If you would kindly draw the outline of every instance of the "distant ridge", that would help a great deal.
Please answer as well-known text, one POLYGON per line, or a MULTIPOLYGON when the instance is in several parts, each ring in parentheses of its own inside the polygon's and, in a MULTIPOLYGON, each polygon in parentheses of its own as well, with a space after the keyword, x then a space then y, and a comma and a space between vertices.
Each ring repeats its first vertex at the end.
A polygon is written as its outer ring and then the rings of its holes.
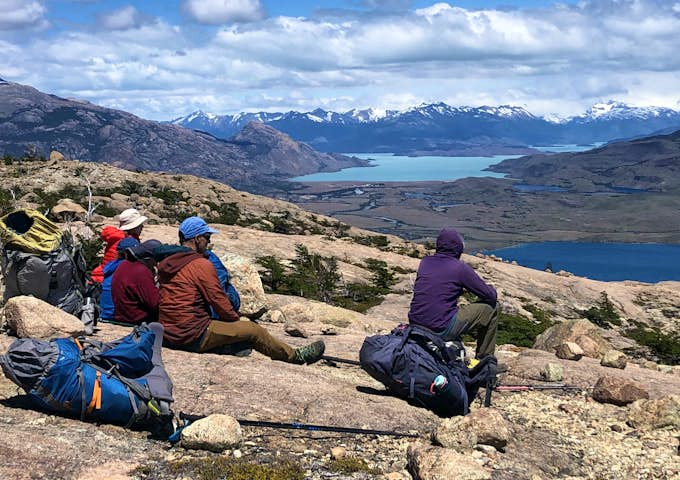
POLYGON ((419 155, 431 153, 459 154, 481 146, 487 154, 511 153, 511 149, 540 145, 571 144, 586 144, 647 135, 666 129, 680 129, 680 111, 662 107, 632 107, 620 102, 610 101, 595 105, 583 114, 569 118, 547 118, 536 116, 522 107, 506 105, 497 106, 455 107, 442 103, 424 104, 404 110, 354 109, 342 113, 317 109, 307 112, 260 112, 219 115, 196 111, 185 117, 177 118, 169 122, 189 128, 210 133, 219 138, 229 138, 250 121, 262 122, 288 134, 295 139, 307 143, 320 151, 349 152, 388 152, 419 155))
POLYGON ((270 126, 250 124, 243 125, 242 141, 229 141, 218 139, 210 134, 193 131, 174 124, 163 124, 143 119, 123 111, 106 108, 87 102, 62 98, 41 92, 29 86, 0 81, 0 154, 22 155, 29 146, 34 147, 39 155, 49 156, 51 150, 58 150, 69 159, 107 163, 127 169, 187 173, 221 181, 241 189, 257 191, 293 176, 321 171, 331 171, 367 163, 358 159, 318 152, 306 145, 302 145, 270 126))

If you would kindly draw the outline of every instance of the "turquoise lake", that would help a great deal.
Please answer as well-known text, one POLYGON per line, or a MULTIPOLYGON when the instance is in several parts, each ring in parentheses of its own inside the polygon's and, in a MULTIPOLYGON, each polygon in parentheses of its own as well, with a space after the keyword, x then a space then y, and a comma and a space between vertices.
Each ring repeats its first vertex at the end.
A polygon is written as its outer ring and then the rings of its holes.
POLYGON ((290 181, 308 182, 354 181, 369 182, 439 181, 444 180, 452 180, 469 177, 491 177, 502 178, 505 174, 483 171, 487 167, 509 158, 517 158, 520 156, 468 157, 451 157, 431 156, 411 157, 394 155, 390 153, 354 153, 345 155, 371 160, 371 166, 347 168, 337 172, 328 172, 318 173, 291 178, 290 181))
POLYGON ((594 243, 566 242, 536 242, 483 252, 488 254, 492 253, 504 259, 517 261, 522 266, 543 270, 549 262, 554 272, 564 270, 579 276, 606 281, 634 280, 653 283, 665 280, 680 280, 680 245, 655 244, 594 243))
MULTIPOLYGON (((394 155, 390 153, 346 153, 345 155, 371 160, 371 166, 347 168, 337 172, 323 172, 291 178, 290 181, 305 182, 322 182, 345 181, 376 182, 440 181, 447 181, 470 177, 488 177, 503 178, 503 174, 483 170, 506 159, 522 157, 519 155, 500 155, 488 157, 464 157, 424 156, 414 157, 394 155)), ((594 148, 598 145, 555 145, 532 147, 542 151, 556 153, 560 152, 583 151, 594 148)))

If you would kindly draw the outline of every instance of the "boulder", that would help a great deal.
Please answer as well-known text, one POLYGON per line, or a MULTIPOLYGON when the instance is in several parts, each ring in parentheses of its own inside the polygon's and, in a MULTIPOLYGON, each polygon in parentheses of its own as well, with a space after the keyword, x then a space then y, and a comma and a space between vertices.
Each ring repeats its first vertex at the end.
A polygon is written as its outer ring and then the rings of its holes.
POLYGON ((627 356, 623 353, 619 351, 611 349, 607 351, 603 356, 600 363, 603 366, 613 368, 621 369, 625 369, 627 362, 627 356))
POLYGON ((491 474, 468 455, 462 454, 450 449, 425 445, 420 441, 407 446, 407 468, 415 480, 486 480, 491 479, 491 474))
POLYGON ((240 314, 250 318, 259 318, 267 310, 267 306, 265 294, 261 279, 255 266, 245 258, 239 255, 230 253, 219 257, 231 275, 231 282, 239 293, 241 299, 240 314))
POLYGON ((347 327, 352 324, 362 325, 366 323, 366 317, 362 314, 337 307, 331 306, 321 302, 311 301, 294 302, 281 306, 280 309, 288 321, 304 323, 307 322, 319 322, 339 327, 347 327))
POLYGON ((285 323, 286 320, 285 317, 281 311, 277 309, 269 310, 262 315, 261 319, 264 321, 274 323, 285 323))
POLYGON ((284 325, 284 331, 289 335, 293 337, 302 338, 309 338, 309 335, 304 328, 297 324, 293 323, 288 323, 284 325))
POLYGON ((50 162, 55 162, 64 161, 65 159, 64 155, 61 152, 54 150, 50 152, 49 158, 50 162))
POLYGON ((48 303, 31 296, 18 296, 10 299, 5 303, 4 312, 5 320, 9 328, 14 331, 19 338, 26 338, 49 339, 57 337, 74 337, 85 334, 84 324, 76 317, 67 313, 48 303))
POLYGON ((55 217, 59 218, 64 219, 84 218, 87 213, 87 210, 79 204, 74 201, 70 199, 60 199, 57 203, 51 210, 51 214, 55 217))
POLYGON ((593 358, 601 358, 602 354, 611 348, 611 345, 600 335, 598 327, 585 319, 572 320, 565 321, 551 327, 546 330, 536 338, 533 348, 550 352, 554 352, 557 347, 566 342, 571 342, 575 343, 581 347, 584 355, 593 358))
POLYGON ((608 403, 621 406, 635 402, 636 400, 649 399, 649 393, 643 387, 636 383, 622 378, 607 375, 599 378, 594 387, 592 397, 597 401, 603 403, 608 403))
POLYGON ((443 420, 436 429, 433 435, 433 439, 437 444, 460 451, 472 448, 476 445, 489 445, 499 450, 504 450, 510 438, 510 427, 499 411, 493 408, 483 408, 472 411, 469 415, 461 417, 454 417, 443 420))
POLYGON ((583 351, 579 345, 573 342, 564 342, 556 347, 555 354, 558 358, 568 360, 577 361, 581 359, 583 355, 583 351))
POLYGON ((243 437, 240 425, 236 419, 228 415, 220 414, 214 414, 194 422, 181 431, 181 446, 188 449, 195 449, 219 452, 238 446, 242 441, 243 437))
POLYGON ((563 366, 558 363, 547 363, 543 368, 541 372, 541 376, 545 381, 552 382, 559 382, 563 380, 564 370, 563 366))
POLYGON ((650 400, 638 400, 631 404, 629 408, 627 423, 634 428, 651 429, 657 429, 667 427, 680 429, 680 396, 674 395, 670 395, 662 398, 650 400))

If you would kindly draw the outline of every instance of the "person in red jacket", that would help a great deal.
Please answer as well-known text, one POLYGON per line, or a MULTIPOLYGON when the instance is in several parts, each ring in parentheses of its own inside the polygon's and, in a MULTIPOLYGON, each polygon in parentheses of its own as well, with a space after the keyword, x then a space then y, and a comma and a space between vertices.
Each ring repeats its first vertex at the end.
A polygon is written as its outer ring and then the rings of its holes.
POLYGON ((246 342, 259 352, 273 359, 298 364, 313 363, 321 359, 325 348, 324 342, 320 341, 295 349, 271 335, 265 328, 250 320, 240 320, 220 282, 213 264, 205 256, 212 233, 218 233, 199 217, 189 217, 182 222, 179 228, 180 246, 164 245, 153 250, 156 258, 164 257, 158 265, 160 288, 159 321, 164 327, 165 346, 198 352, 219 351, 220 347, 246 342), (220 318, 211 319, 210 305, 220 318))
POLYGON ((111 226, 107 226, 103 228, 100 236, 105 243, 105 249, 102 263, 92 270, 91 277, 94 282, 103 283, 104 277, 103 269, 106 264, 117 258, 117 246, 119 241, 128 236, 132 237, 138 240, 143 229, 144 223, 148 218, 140 214, 138 210, 131 208, 122 212, 119 217, 119 227, 111 226))
POLYGON ((155 261, 152 254, 154 248, 162 243, 156 240, 149 240, 125 250, 125 259, 118 267, 113 275, 111 290, 114 307, 114 319, 116 323, 138 325, 144 322, 150 323, 158 321, 159 292, 155 280, 155 261))

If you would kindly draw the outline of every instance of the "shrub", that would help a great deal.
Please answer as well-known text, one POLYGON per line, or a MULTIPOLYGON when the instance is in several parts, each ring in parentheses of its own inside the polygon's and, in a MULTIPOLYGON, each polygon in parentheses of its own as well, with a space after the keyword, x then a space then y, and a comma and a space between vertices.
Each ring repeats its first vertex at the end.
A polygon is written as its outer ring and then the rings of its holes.
POLYGON ((614 310, 614 306, 609 299, 607 293, 603 291, 601 294, 600 299, 596 304, 585 311, 580 311, 581 314, 590 321, 599 326, 606 329, 610 329, 614 325, 620 326, 622 322, 618 313, 614 310))
POLYGON ((378 294, 384 294, 389 293, 390 289, 396 282, 394 274, 388 270, 386 262, 370 258, 363 261, 367 269, 372 272, 371 282, 378 294))
POLYGON ((656 328, 649 328, 639 325, 623 332, 625 336, 634 340, 639 344, 648 347, 652 352, 656 356, 662 361, 667 364, 676 365, 680 364, 680 335, 677 333, 669 334, 665 334, 656 328))
POLYGON ((524 347, 530 347, 534 344, 536 337, 553 324, 549 321, 545 321, 537 323, 523 316, 501 312, 498 321, 498 325, 497 344, 511 344, 524 347))
POLYGON ((286 267, 273 256, 261 256, 256 258, 256 262, 266 269, 261 277, 263 285, 267 290, 273 293, 280 293, 285 284, 286 278, 286 267))
POLYGON ((96 266, 100 264, 102 260, 102 254, 104 246, 104 242, 101 238, 98 231, 95 231, 93 235, 89 239, 79 233, 76 237, 77 241, 80 245, 82 254, 86 264, 88 272, 93 270, 96 266))
POLYGON ((331 460, 328 465, 328 469, 333 472, 349 474, 359 472, 364 472, 374 475, 378 475, 382 472, 378 469, 369 467, 364 459, 356 457, 349 456, 343 458, 331 460))
POLYGON ((211 217, 211 222, 229 225, 233 225, 237 223, 241 215, 240 209, 237 203, 232 202, 228 203, 217 204, 213 202, 205 202, 212 210, 211 217))
MULTIPOLYGON (((264 465, 238 460, 223 456, 209 456, 209 457, 189 459, 170 463, 170 471, 174 474, 172 478, 180 476, 184 478, 193 478, 199 480, 219 480, 223 479, 234 480, 304 480, 304 471, 300 465, 289 461, 268 465, 264 465)), ((137 473, 146 474, 148 478, 159 478, 158 472, 152 470, 147 473, 138 471, 137 473)))

